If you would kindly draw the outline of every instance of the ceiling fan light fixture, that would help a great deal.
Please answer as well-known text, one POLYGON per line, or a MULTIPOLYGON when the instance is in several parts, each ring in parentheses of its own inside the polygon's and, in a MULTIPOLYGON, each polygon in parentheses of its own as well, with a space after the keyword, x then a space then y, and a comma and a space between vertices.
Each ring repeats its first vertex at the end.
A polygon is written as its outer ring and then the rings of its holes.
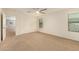
POLYGON ((35 12, 38 14, 41 12, 37 11, 35 12))

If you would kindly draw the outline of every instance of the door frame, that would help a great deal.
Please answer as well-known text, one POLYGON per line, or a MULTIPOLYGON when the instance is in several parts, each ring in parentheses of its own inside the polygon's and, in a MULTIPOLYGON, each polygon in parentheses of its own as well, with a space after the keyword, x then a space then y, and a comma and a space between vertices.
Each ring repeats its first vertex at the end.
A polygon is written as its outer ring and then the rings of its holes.
POLYGON ((1 41, 3 41, 3 14, 1 12, 1 41))

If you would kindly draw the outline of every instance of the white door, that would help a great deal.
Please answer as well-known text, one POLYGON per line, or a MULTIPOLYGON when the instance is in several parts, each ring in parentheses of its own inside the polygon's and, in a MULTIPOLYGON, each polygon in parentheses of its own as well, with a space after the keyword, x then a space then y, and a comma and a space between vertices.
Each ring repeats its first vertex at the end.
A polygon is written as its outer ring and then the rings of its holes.
POLYGON ((6 18, 4 13, 0 13, 0 42, 3 41, 6 37, 6 18))
POLYGON ((0 43, 1 41, 1 10, 0 12, 0 43))
POLYGON ((4 13, 3 14, 3 40, 5 40, 6 36, 6 17, 4 13))

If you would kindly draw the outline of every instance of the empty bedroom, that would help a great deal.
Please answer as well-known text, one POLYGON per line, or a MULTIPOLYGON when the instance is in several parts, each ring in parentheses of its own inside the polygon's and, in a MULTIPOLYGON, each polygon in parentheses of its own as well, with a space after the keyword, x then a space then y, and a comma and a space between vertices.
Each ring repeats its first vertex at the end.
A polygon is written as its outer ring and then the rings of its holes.
POLYGON ((1 8, 0 11, 0 31, 1 29, 0 34, 0 51, 79 51, 79 8, 1 8))

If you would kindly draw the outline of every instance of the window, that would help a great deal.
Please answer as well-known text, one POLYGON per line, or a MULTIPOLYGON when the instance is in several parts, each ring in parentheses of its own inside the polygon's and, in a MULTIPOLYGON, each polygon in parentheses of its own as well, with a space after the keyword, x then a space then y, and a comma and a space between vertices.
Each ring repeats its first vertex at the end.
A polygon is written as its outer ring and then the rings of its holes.
POLYGON ((79 13, 71 13, 73 14, 69 14, 68 17, 68 30, 72 32, 79 32, 79 13))

